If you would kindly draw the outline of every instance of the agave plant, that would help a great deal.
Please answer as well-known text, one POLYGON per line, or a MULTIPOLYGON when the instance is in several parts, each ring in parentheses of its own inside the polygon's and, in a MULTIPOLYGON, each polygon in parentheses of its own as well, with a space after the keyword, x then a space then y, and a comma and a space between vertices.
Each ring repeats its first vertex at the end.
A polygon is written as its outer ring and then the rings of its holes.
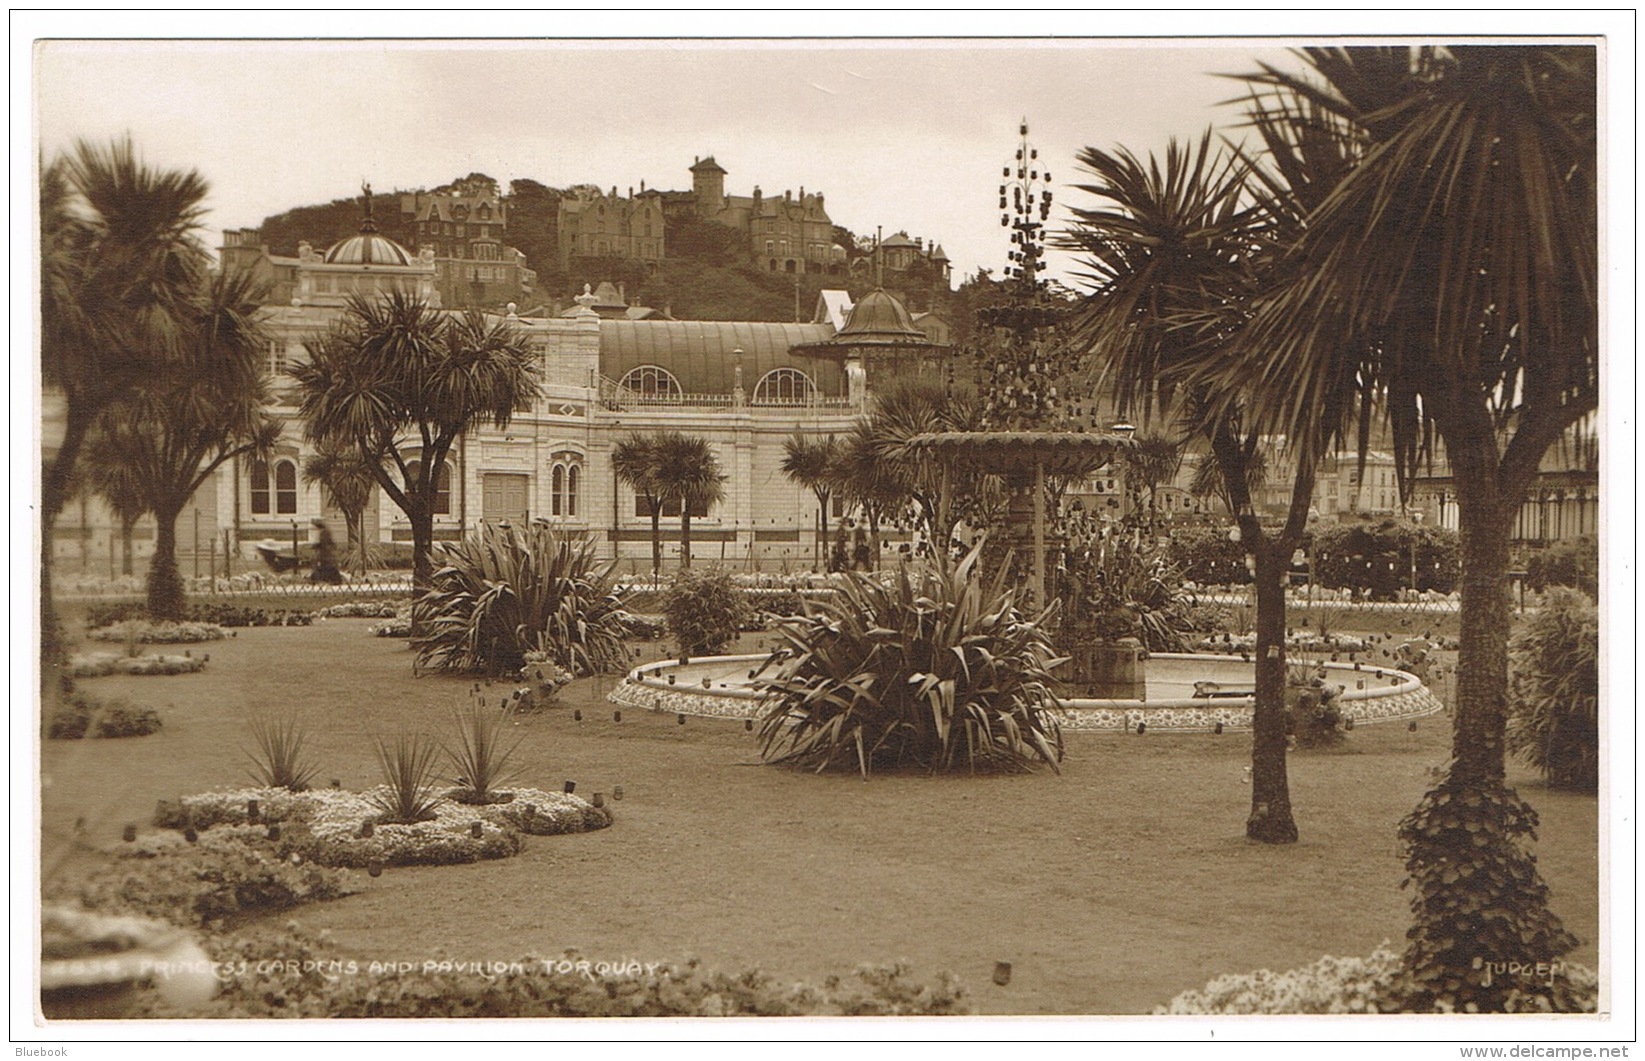
POLYGON ((445 801, 443 796, 435 794, 431 781, 439 746, 427 736, 402 732, 393 739, 378 738, 375 749, 386 789, 374 791, 369 797, 384 813, 384 822, 410 824, 432 819, 438 806, 445 801))
POLYGON ((462 791, 455 797, 461 802, 483 805, 501 801, 499 789, 519 776, 520 770, 511 763, 522 737, 507 742, 505 736, 506 722, 510 714, 509 710, 489 711, 477 704, 459 713, 456 720, 457 742, 444 750, 456 773, 456 782, 462 791))
POLYGON ((1049 667, 1058 664, 1044 630, 1052 609, 1031 618, 1019 613, 1002 571, 987 579, 976 570, 981 545, 956 564, 869 575, 846 571, 831 598, 808 606, 808 615, 785 621, 780 632, 787 645, 765 665, 775 673, 756 680, 768 703, 760 728, 766 760, 822 770, 855 766, 866 779, 876 767, 917 766, 936 773, 958 768, 1024 770, 1041 761, 1056 770, 1063 752, 1049 667))
POLYGON ((598 562, 592 542, 583 534, 564 534, 540 524, 524 529, 483 525, 478 535, 444 546, 444 564, 434 575, 431 589, 422 600, 426 620, 421 633, 413 639, 417 666, 498 674, 518 671, 527 652, 539 652, 578 675, 622 669, 625 659, 623 640, 629 619, 613 579, 614 562, 598 562))
POLYGON ((307 734, 305 725, 295 716, 259 716, 252 719, 250 724, 256 749, 247 753, 251 759, 251 775, 262 787, 287 789, 293 792, 307 791, 319 768, 305 758, 304 750, 307 734))

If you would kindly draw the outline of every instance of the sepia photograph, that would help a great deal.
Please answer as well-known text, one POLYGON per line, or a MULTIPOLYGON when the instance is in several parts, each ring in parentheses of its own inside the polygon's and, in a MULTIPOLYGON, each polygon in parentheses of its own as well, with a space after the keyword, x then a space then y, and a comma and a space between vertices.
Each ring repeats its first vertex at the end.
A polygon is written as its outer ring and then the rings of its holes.
POLYGON ((49 16, 12 28, 12 373, 13 543, 11 1036, 21 1057, 101 1040, 1036 1038, 1433 1044, 1433 1056, 1626 1058, 1635 1025, 1633 672, 1633 26, 1630 17, 1262 21, 1192 12, 1144 21, 1050 12, 988 17, 930 11, 819 32, 809 19, 665 16, 625 37, 567 12, 518 17, 520 36, 469 36, 476 21, 382 12, 286 21, 209 15, 185 33, 126 15, 49 16))

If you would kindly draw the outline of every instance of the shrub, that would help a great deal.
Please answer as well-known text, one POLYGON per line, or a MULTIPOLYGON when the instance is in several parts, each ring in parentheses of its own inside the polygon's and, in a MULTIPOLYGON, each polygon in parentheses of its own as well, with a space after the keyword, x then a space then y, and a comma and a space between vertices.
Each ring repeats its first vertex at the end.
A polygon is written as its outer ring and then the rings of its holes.
POLYGON ((1287 665, 1287 727, 1299 747, 1322 747, 1339 743, 1344 735, 1340 728, 1342 717, 1338 698, 1344 690, 1343 685, 1327 682, 1327 672, 1312 661, 1300 660, 1287 665))
POLYGON ((1599 594, 1599 551, 1597 539, 1585 537, 1568 541, 1558 542, 1531 554, 1526 565, 1527 583, 1532 589, 1540 592, 1551 586, 1565 586, 1581 590, 1597 601, 1599 594))
POLYGON ((1533 966, 1556 963, 1578 943, 1548 907, 1548 888, 1537 870, 1535 855, 1529 850, 1538 823, 1537 812, 1499 781, 1473 786, 1446 776, 1399 825, 1399 837, 1406 856, 1406 885, 1412 888, 1413 923, 1407 935, 1400 1009, 1495 1013, 1544 1007, 1564 1012, 1576 1005, 1570 982, 1519 979, 1493 975, 1493 964, 1506 959, 1533 966))
POLYGON ((271 788, 281 788, 294 792, 301 792, 309 788, 318 771, 316 766, 304 758, 303 750, 307 735, 305 725, 294 716, 271 717, 261 716, 252 719, 250 724, 256 749, 248 753, 252 760, 251 775, 259 784, 271 788))
POLYGON ((1312 552, 1313 577, 1323 587, 1352 589, 1376 600, 1393 600, 1401 589, 1429 590, 1444 593, 1455 591, 1460 572, 1460 553, 1456 531, 1397 520, 1384 520, 1377 524, 1354 523, 1322 528, 1315 533, 1312 552), (1411 585, 1413 551, 1415 563, 1416 585, 1411 585))
POLYGON ((48 739, 117 738, 144 736, 157 731, 163 726, 159 716, 152 708, 141 707, 121 698, 103 698, 81 690, 73 690, 66 695, 47 722, 48 739))
POLYGON ((438 746, 426 737, 402 732, 392 740, 378 738, 375 749, 386 788, 373 791, 372 800, 384 811, 386 823, 409 824, 431 820, 444 798, 434 793, 431 778, 438 746))
POLYGON ((739 631, 752 622, 754 614, 746 595, 726 572, 709 567, 679 571, 664 597, 663 609, 669 631, 675 636, 681 655, 696 656, 721 654, 738 635, 739 631))
POLYGON ((517 737, 511 742, 505 742, 505 724, 510 714, 506 709, 489 711, 479 703, 459 712, 456 720, 457 742, 446 748, 446 753, 456 771, 456 782, 460 790, 454 798, 462 802, 482 805, 501 801, 498 789, 518 777, 521 771, 510 763, 522 737, 517 737))
POLYGON ((776 674, 757 681, 768 703, 760 728, 766 759, 820 770, 855 765, 866 779, 874 767, 911 765, 934 771, 981 767, 1020 770, 1042 761, 1055 770, 1063 752, 1049 668, 1056 663, 1043 626, 1050 611, 1030 620, 1017 612, 1014 593, 1004 587, 1004 571, 985 581, 976 571, 979 548, 955 565, 878 574, 844 573, 835 594, 806 617, 788 620, 779 628, 788 648, 773 658, 776 674))
POLYGON ((1593 601, 1574 589, 1556 586, 1549 590, 1543 603, 1509 645, 1512 668, 1507 743, 1509 750, 1542 773, 1552 785, 1597 792, 1599 777, 1599 626, 1597 609, 1593 601))
POLYGON ((1181 527, 1170 531, 1168 553, 1170 561, 1180 572, 1183 579, 1204 585, 1243 585, 1252 582, 1251 572, 1245 567, 1245 549, 1241 543, 1229 540, 1227 528, 1211 527, 1181 527))
POLYGON ((419 607, 426 608, 424 632, 412 639, 419 666, 499 675, 520 670, 527 652, 540 652, 579 675, 622 670, 627 657, 624 645, 626 611, 613 579, 614 563, 597 561, 592 540, 581 534, 564 534, 539 523, 525 530, 483 525, 478 535, 444 546, 446 563, 433 576, 431 589, 419 607))
POLYGON ((1187 603, 1179 571, 1170 563, 1167 553, 1152 542, 1142 542, 1125 533, 1103 533, 1093 526, 1084 533, 1069 536, 1054 582, 1054 595, 1064 603, 1060 635, 1064 644, 1136 638, 1150 651, 1182 651, 1187 603))

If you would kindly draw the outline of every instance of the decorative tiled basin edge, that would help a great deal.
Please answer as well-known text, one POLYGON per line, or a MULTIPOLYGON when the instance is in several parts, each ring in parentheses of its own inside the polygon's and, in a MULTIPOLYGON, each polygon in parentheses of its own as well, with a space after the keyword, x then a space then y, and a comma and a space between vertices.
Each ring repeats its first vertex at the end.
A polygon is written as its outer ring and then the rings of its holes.
MULTIPOLYGON (((1248 697, 1232 699, 1184 699, 1133 701, 1074 698, 1063 700, 1059 720, 1064 730, 1131 730, 1143 722, 1149 730, 1188 732, 1213 730, 1218 723, 1232 730, 1250 729, 1254 699, 1248 697)), ((730 719, 758 718, 762 713, 760 694, 745 686, 718 682, 711 688, 666 683, 666 673, 678 666, 674 661, 661 661, 633 669, 608 697, 612 703, 641 710, 730 719)), ((1407 720, 1443 712, 1443 703, 1414 674, 1396 669, 1325 663, 1329 681, 1346 686, 1337 701, 1344 719, 1353 719, 1356 725, 1407 720)), ((735 665, 764 663, 766 655, 699 657, 693 664, 735 665)), ((1192 654, 1155 654, 1153 658, 1243 663, 1239 657, 1192 654)))

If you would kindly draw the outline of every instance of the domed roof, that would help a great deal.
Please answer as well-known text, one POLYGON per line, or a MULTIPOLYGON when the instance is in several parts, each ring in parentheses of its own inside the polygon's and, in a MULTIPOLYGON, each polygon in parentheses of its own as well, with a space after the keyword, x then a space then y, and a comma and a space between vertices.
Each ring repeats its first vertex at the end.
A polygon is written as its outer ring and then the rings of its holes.
POLYGON ((900 301, 882 289, 877 289, 865 296, 853 306, 844 325, 835 338, 841 342, 926 342, 928 337, 915 326, 907 309, 900 301))
POLYGON ((350 265, 411 266, 413 262, 409 252, 396 242, 375 232, 363 230, 360 234, 339 242, 326 251, 323 259, 326 264, 350 265))

